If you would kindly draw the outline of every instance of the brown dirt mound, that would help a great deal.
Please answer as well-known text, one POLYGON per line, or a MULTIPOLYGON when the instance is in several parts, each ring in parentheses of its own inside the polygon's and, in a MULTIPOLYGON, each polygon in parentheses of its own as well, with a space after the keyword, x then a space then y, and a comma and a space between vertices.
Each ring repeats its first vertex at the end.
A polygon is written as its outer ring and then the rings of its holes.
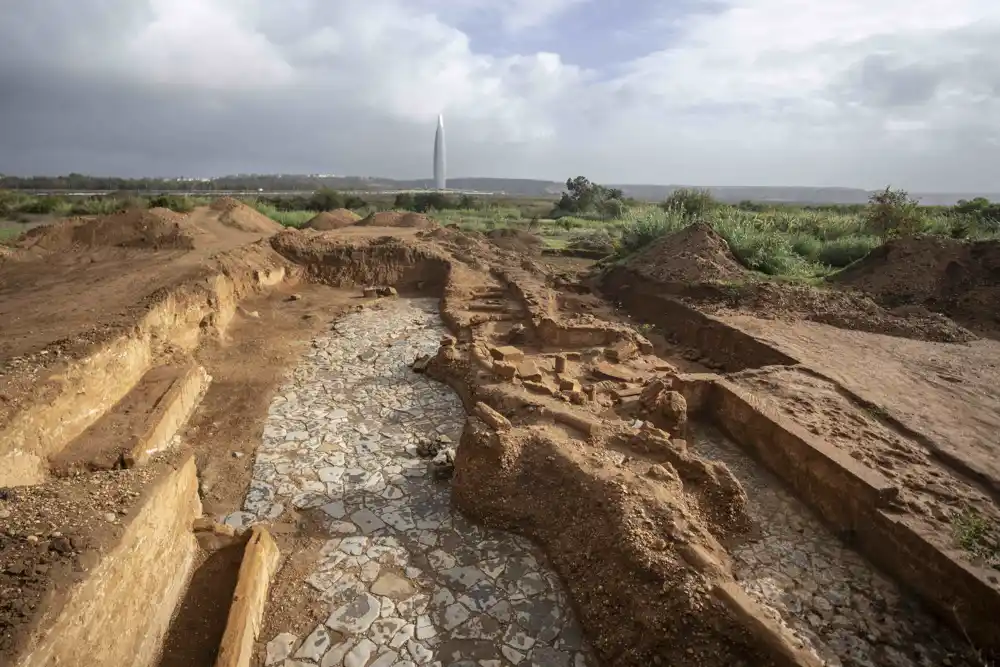
POLYGON ((919 306, 945 313, 971 326, 994 328, 1000 326, 1000 241, 967 242, 941 237, 925 237, 893 240, 874 250, 867 257, 829 278, 834 285, 865 291, 888 307, 919 306))
POLYGON ((920 340, 957 343, 975 340, 977 336, 944 316, 923 310, 887 310, 864 295, 850 292, 762 281, 731 286, 714 293, 705 292, 686 299, 696 303, 701 310, 751 315, 766 319, 804 319, 846 329, 920 340))
POLYGON ((503 249, 533 255, 540 255, 543 243, 538 236, 530 232, 509 228, 490 230, 486 235, 493 244, 503 249))
POLYGON ((322 231, 338 229, 353 225, 362 218, 350 210, 341 208, 331 211, 322 212, 308 221, 303 227, 313 229, 322 231))
POLYGON ((646 279, 661 282, 705 282, 739 280, 744 278, 747 272, 732 254, 725 240, 706 223, 696 223, 688 227, 659 239, 628 261, 628 267, 646 279))
POLYGON ((355 224, 362 226, 396 227, 417 228, 431 228, 435 226, 435 223, 425 216, 421 214, 413 213, 404 213, 396 211, 386 211, 382 212, 376 212, 369 215, 355 224))
POLYGON ((244 203, 230 197, 222 197, 212 202, 210 209, 219 212, 219 221, 226 225, 246 232, 266 234, 275 233, 284 229, 281 224, 271 219, 244 203))
POLYGON ((16 245, 26 250, 64 251, 82 247, 123 247, 153 249, 193 249, 195 245, 195 235, 185 216, 163 208, 154 208, 147 210, 137 209, 91 219, 71 219, 51 225, 36 227, 25 234, 16 245))

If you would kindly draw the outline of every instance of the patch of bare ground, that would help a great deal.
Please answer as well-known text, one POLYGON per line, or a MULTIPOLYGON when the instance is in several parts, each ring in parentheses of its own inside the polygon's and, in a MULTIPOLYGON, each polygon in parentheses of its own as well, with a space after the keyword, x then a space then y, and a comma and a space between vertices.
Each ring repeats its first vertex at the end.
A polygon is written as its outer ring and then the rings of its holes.
POLYGON ((878 248, 858 262, 830 277, 830 282, 840 287, 860 291, 872 296, 888 307, 902 312, 927 309, 944 313, 969 326, 995 338, 1000 330, 1000 241, 967 242, 938 236, 894 239, 878 248))
MULTIPOLYGON (((333 319, 368 303, 363 288, 391 285, 404 294, 440 294, 440 316, 453 335, 442 338, 430 328, 436 310, 382 307, 356 314, 396 360, 409 333, 420 331, 438 353, 417 359, 411 369, 451 385, 470 414, 454 458, 454 504, 478 522, 529 536, 564 583, 597 659, 613 665, 756 665, 875 664, 930 627, 945 647, 927 656, 955 655, 955 665, 966 665, 953 637, 913 606, 895 606, 885 626, 905 629, 865 640, 868 614, 863 604, 852 611, 847 626, 818 599, 825 587, 845 584, 824 572, 876 582, 869 565, 832 548, 805 565, 791 531, 777 541, 794 553, 799 587, 812 593, 801 616, 827 624, 814 637, 787 619, 794 605, 775 612, 775 597, 757 593, 732 555, 748 544, 774 561, 783 552, 757 545, 766 517, 753 503, 755 462, 687 445, 701 433, 688 424, 688 389, 706 381, 680 372, 698 369, 675 357, 678 347, 635 330, 624 315, 579 284, 576 272, 560 271, 476 235, 384 217, 326 233, 286 231, 231 253, 217 251, 268 237, 265 225, 238 207, 225 203, 185 218, 215 239, 185 252, 91 247, 45 261, 64 262, 64 276, 46 283, 42 263, 27 263, 24 275, 1 264, 0 318, 16 334, 4 352, 5 371, 26 387, 44 380, 66 393, 54 376, 62 363, 136 328, 158 303, 184 303, 184 329, 159 328, 152 361, 195 358, 214 380, 180 439, 196 456, 206 514, 232 513, 269 524, 284 553, 256 650, 260 662, 277 632, 292 632, 294 645, 312 629, 321 645, 345 638, 321 627, 332 611, 314 588, 317 559, 331 558, 341 535, 354 535, 346 549, 388 536, 386 524, 405 524, 399 516, 381 521, 368 506, 338 510, 338 485, 310 479, 310 491, 279 505, 246 496, 268 416, 290 415, 300 425, 316 421, 302 412, 307 404, 328 407, 317 385, 304 397, 274 396, 300 355, 336 360, 338 365, 308 370, 304 379, 326 381, 322 368, 338 368, 368 379, 382 354, 350 331, 334 332, 352 344, 350 359, 340 358, 333 335, 322 335, 333 319), (66 277, 90 277, 90 290, 65 281, 66 277), (41 333, 41 324, 52 321, 57 333, 41 333), (59 303, 71 316, 59 323, 59 303), (155 267, 145 278, 142 259, 155 267), (399 311, 400 322, 381 321, 399 311)), ((950 450, 929 451, 938 434, 899 436, 886 415, 868 422, 843 404, 836 387, 814 374, 785 390, 785 379, 761 373, 736 376, 781 403, 792 397, 791 415, 873 465, 881 465, 908 486, 901 506, 937 522, 935 511, 989 496, 930 470, 950 450)), ((220 631, 237 556, 224 548, 203 560, 169 635, 163 664, 209 663, 220 631)), ((0 534, 0 546, 14 555, 61 534, 99 544, 106 527, 79 516, 82 532, 65 532, 51 517, 74 514, 60 504, 33 513, 6 498, 0 508, 25 517, 12 542, 0 534)), ((779 323, 729 314, 724 321, 773 332, 831 331, 863 342, 883 360, 911 345, 973 354, 985 341, 950 346, 850 332, 795 320, 779 323)), ((334 457, 342 443, 298 440, 278 426, 260 470, 280 481, 278 457, 334 457)), ((996 408, 984 374, 967 396, 969 372, 957 382, 941 378, 914 401, 926 414, 933 401, 979 400, 978 406, 996 408)), ((374 510, 442 498, 413 474, 421 462, 399 459, 401 500, 387 486, 371 499, 374 510)), ((69 477, 32 488, 41 497, 57 486, 90 502, 90 477, 69 477)), ((383 470, 353 470, 327 461, 323 476, 355 482, 383 470)), ((46 393, 7 382, 6 410, 26 397, 44 402, 46 393)), ((366 637, 331 652, 374 658, 375 645, 366 637)), ((406 363, 386 370, 411 386, 435 384, 406 370, 406 363)), ((863 378, 862 349, 847 358, 825 354, 863 378)), ((350 423, 368 428, 366 400, 337 395, 364 419, 350 423)), ((96 473, 94 480, 119 474, 123 491, 144 469, 96 473)), ((386 466, 370 449, 338 452, 345 458, 365 455, 366 466, 386 466)), ((386 569, 391 576, 362 584, 404 583, 410 572, 386 569)), ((713 246, 711 235, 694 228, 691 244, 713 246)), ((981 447, 980 478, 994 473, 981 447)), ((978 416, 977 438, 997 423, 978 416)), ((506 634, 539 619, 513 618, 506 634)), ((818 525, 816 544, 837 542, 818 525)), ((920 665, 916 653, 887 664, 920 665)), ((816 367, 817 372, 849 389, 847 381, 816 367)), ((914 391, 901 380, 887 395, 914 391)), ((892 414, 892 401, 869 401, 892 414)), ((443 644, 456 651, 469 636, 443 644)), ((951 440, 954 460, 966 446, 951 440)), ((447 518, 450 532, 467 519, 447 518)), ((1 606, 12 619, 21 607, 1 606)), ((537 661, 560 652, 554 644, 537 661)), ((791 337, 804 350, 814 343, 791 337)), ((378 392, 377 382, 357 391, 378 392)), ((427 655, 407 644, 410 656, 427 655)))
POLYGON ((240 506, 250 478, 254 453, 260 438, 270 401, 277 387, 314 335, 328 327, 338 314, 356 307, 362 302, 356 290, 339 290, 322 285, 304 283, 295 285, 281 285, 265 294, 252 297, 243 302, 223 337, 206 340, 195 353, 195 357, 213 377, 213 382, 184 433, 184 438, 195 451, 201 479, 201 489, 205 511, 209 515, 225 514, 240 506))
POLYGON ((39 622, 63 601, 74 585, 82 581, 122 536, 130 515, 140 503, 145 488, 162 475, 164 468, 178 460, 176 453, 163 455, 146 468, 110 471, 51 480, 40 486, 0 489, 0 593, 0 664, 13 664, 39 622))
POLYGON ((907 429, 943 464, 991 489, 992 494, 1000 493, 1000 464, 996 456, 996 434, 1000 432, 1000 393, 997 389, 1000 376, 1000 345, 986 338, 964 345, 952 345, 895 338, 850 331, 808 322, 779 323, 746 316, 727 316, 724 321, 766 342, 834 382, 907 429))
POLYGON ((361 216, 347 209, 338 209, 331 211, 325 211, 318 214, 305 223, 302 227, 319 231, 326 231, 338 229, 352 225, 361 220, 361 216))
MULTIPOLYGON (((962 546, 958 528, 965 515, 971 511, 982 517, 983 521, 1000 529, 1000 512, 990 495, 955 471, 923 443, 900 433, 879 416, 878 410, 858 403, 833 382, 798 368, 772 368, 746 372, 730 377, 733 381, 749 389, 810 432, 827 443, 843 449, 855 458, 899 485, 900 493, 895 508, 916 518, 941 548, 949 551, 962 546)), ((980 554, 966 552, 965 557, 976 566, 1000 568, 1000 560, 982 558, 980 554)))

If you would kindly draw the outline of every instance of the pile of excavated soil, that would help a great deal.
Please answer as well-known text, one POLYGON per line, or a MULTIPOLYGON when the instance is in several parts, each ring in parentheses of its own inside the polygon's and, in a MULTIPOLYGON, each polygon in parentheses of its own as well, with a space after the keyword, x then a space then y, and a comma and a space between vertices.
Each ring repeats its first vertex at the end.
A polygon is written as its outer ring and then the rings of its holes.
POLYGON ((303 227, 321 231, 334 230, 353 225, 359 221, 361 217, 352 211, 342 208, 331 211, 322 212, 317 215, 308 221, 303 227))
POLYGON ((686 295, 685 300, 692 302, 701 310, 723 314, 744 314, 765 319, 804 319, 846 329, 913 339, 941 342, 967 342, 977 339, 976 335, 940 314, 924 311, 887 310, 865 295, 854 292, 816 288, 809 286, 760 281, 728 286, 723 290, 686 295))
POLYGON ((530 232, 509 228, 489 230, 486 235, 490 242, 503 249, 530 255, 540 255, 543 243, 540 237, 530 232))
POLYGON ((374 212, 355 224, 362 226, 393 227, 416 228, 431 228, 435 226, 435 223, 425 216, 417 213, 404 213, 396 211, 374 212))
POLYGON ((185 216, 164 208, 136 209, 90 219, 73 218, 52 225, 36 227, 26 233, 16 245, 21 249, 57 252, 90 247, 123 247, 149 249, 194 249, 196 234, 185 216))
POLYGON ((945 313, 971 325, 1000 326, 1000 241, 967 242, 943 237, 928 236, 923 237, 893 240, 874 250, 867 257, 829 278, 833 284, 866 292, 889 307, 916 305, 945 313))
POLYGON ((210 209, 219 212, 219 221, 226 225, 246 232, 266 234, 275 233, 283 229, 281 224, 269 218, 253 208, 231 197, 222 197, 212 202, 210 209))
POLYGON ((732 254, 726 241, 706 223, 696 223, 690 226, 656 240, 627 263, 628 268, 646 279, 659 282, 707 282, 740 280, 746 276, 747 271, 732 254))

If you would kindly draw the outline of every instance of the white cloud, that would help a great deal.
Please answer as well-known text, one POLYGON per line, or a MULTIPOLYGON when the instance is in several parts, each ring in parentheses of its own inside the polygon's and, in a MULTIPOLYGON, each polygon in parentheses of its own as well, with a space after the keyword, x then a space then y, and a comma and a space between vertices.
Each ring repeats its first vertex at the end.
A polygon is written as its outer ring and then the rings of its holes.
MULTIPOLYGON (((366 113, 365 126, 424 127, 444 111, 452 140, 452 164, 479 174, 563 177, 581 172, 601 180, 658 182, 880 185, 904 175, 912 188, 990 187, 986 165, 997 158, 1000 129, 1000 4, 987 0, 842 0, 824 3, 799 0, 692 0, 685 15, 646 21, 640 30, 629 29, 627 2, 616 5, 622 25, 596 26, 591 33, 562 37, 584 44, 626 33, 640 37, 645 56, 594 71, 576 66, 557 53, 532 52, 500 56, 480 50, 485 31, 510 54, 522 31, 553 30, 568 11, 587 12, 610 0, 215 0, 39 0, 6 11, 0 30, 0 57, 29 70, 32 62, 92 76, 107 74, 174 88, 212 99, 216 116, 254 112, 237 106, 258 95, 285 105, 288 118, 327 116, 347 133, 356 114, 366 113)), ((385 144, 383 174, 399 174, 391 155, 404 149, 385 144)), ((367 151, 378 139, 358 136, 357 152, 367 151)))

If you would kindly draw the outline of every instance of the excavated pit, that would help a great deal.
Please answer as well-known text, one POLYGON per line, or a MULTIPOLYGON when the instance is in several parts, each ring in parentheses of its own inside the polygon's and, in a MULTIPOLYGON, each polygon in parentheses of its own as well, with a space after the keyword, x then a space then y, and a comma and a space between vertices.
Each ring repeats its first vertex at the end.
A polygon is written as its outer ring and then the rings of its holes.
MULTIPOLYGON (((110 524, 121 529, 85 560, 90 566, 14 653, 17 665, 52 664, 55 655, 84 656, 89 664, 189 664, 376 667, 534 665, 969 665, 981 664, 965 639, 947 629, 846 545, 852 545, 932 603, 956 603, 958 622, 976 643, 987 647, 997 608, 988 594, 968 607, 985 575, 951 559, 890 512, 898 490, 847 453, 817 443, 758 403, 755 384, 797 361, 777 347, 679 301, 618 285, 617 298, 682 346, 699 350, 730 377, 680 374, 681 360, 655 357, 651 342, 623 323, 577 309, 586 299, 567 300, 549 287, 541 265, 457 231, 360 227, 322 234, 283 231, 270 239, 261 261, 231 263, 196 286, 163 295, 136 327, 68 360, 60 378, 0 420, 0 455, 7 478, 34 494, 88 475, 143 479, 134 502, 110 524), (333 328, 316 336, 318 310, 305 313, 301 332, 283 321, 285 334, 311 343, 282 386, 262 384, 271 405, 255 425, 221 426, 233 453, 199 454, 211 472, 202 482, 220 526, 202 517, 193 460, 163 451, 190 417, 197 439, 214 438, 226 401, 206 387, 207 371, 189 359, 208 339, 225 342, 230 325, 251 326, 270 315, 239 305, 256 293, 275 288, 283 305, 304 299, 280 283, 293 274, 355 294, 327 312, 333 328), (238 511, 226 511, 222 458, 243 462, 253 479, 238 511), (951 599, 921 585, 920 561, 953 586, 951 599), (364 288, 391 286, 405 298, 363 299, 364 288), (886 536, 904 558, 881 557, 873 545, 886 536), (125 634, 107 615, 134 608, 125 634), (144 415, 139 428, 123 432, 121 415, 144 415), (672 409, 650 415, 646 404, 653 395, 672 409), (271 530, 282 549, 282 567, 272 579, 279 555, 263 529, 271 530), (134 606, 148 599, 164 600, 153 615, 134 606)), ((203 366, 224 387, 234 376, 203 366)), ((17 531, 18 545, 34 544, 25 526, 17 531)))
POLYGON ((420 456, 432 449, 454 450, 466 419, 461 401, 450 389, 410 369, 415 357, 436 352, 443 333, 434 300, 388 300, 337 321, 332 334, 313 340, 313 347, 274 400, 254 468, 254 480, 242 511, 224 518, 232 526, 277 519, 289 508, 311 515, 323 536, 317 536, 318 557, 306 571, 283 572, 277 585, 291 591, 308 586, 330 609, 321 617, 305 620, 301 635, 280 614, 265 615, 265 665, 287 657, 329 665, 352 664, 396 665, 467 660, 592 665, 563 588, 532 544, 510 534, 477 527, 452 510, 448 480, 436 479, 436 465, 420 456))

